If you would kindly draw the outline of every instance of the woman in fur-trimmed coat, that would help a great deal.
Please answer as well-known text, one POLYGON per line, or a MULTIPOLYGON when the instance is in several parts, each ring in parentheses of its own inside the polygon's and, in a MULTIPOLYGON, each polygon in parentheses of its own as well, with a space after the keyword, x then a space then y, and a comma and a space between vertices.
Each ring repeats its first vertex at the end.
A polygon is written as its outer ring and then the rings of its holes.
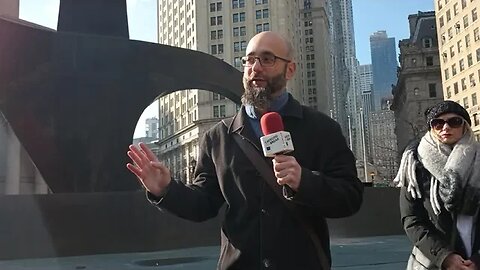
POLYGON ((478 210, 480 197, 480 145, 474 141, 469 114, 461 105, 452 101, 444 101, 426 110, 425 114, 427 119, 428 131, 420 141, 409 146, 403 154, 399 171, 395 179, 396 184, 401 187, 400 200, 401 219, 406 233, 414 247, 408 263, 407 269, 467 269, 471 270, 480 269, 480 227, 478 210))

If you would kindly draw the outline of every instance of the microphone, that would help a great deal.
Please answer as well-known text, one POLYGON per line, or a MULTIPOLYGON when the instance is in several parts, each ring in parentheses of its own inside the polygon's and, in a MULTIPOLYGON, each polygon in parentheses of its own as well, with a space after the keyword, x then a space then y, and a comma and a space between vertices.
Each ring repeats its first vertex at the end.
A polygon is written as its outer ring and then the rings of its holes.
POLYGON ((294 151, 294 149, 290 133, 284 130, 283 122, 281 116, 276 112, 269 112, 264 114, 261 118, 260 123, 262 132, 265 136, 260 137, 260 139, 264 156, 269 157, 273 157, 278 154, 285 154, 294 151))

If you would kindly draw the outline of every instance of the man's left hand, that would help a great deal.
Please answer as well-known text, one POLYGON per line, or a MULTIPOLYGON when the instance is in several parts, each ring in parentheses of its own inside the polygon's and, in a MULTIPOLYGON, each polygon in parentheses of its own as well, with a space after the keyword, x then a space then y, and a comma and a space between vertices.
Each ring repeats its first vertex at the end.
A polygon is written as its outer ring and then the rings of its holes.
POLYGON ((273 167, 275 175, 277 179, 277 183, 280 185, 288 185, 293 191, 297 192, 300 184, 301 176, 301 167, 293 156, 280 155, 276 155, 273 160, 273 167))

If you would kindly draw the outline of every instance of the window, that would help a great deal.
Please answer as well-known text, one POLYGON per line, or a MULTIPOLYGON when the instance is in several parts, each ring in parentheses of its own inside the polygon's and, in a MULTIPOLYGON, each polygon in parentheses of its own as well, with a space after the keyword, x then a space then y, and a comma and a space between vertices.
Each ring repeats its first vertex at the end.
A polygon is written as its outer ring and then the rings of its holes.
POLYGON ((263 31, 263 29, 262 24, 257 24, 256 27, 256 33, 259 33, 263 31))
POLYGON ((215 3, 211 3, 210 6, 210 12, 215 12, 216 11, 216 7, 215 3))
POLYGON ((470 108, 469 107, 468 101, 468 97, 464 97, 466 98, 463 98, 463 107, 466 109, 470 108))
POLYGON ((459 90, 458 89, 458 84, 456 81, 454 84, 454 94, 458 94, 459 90))
POLYGON ((232 0, 232 8, 234 9, 239 8, 239 0, 232 0))
POLYGON ((467 4, 467 1, 465 0, 461 0, 461 5, 463 10, 466 6, 467 4))
POLYGON ((461 80, 462 91, 466 90, 467 89, 466 80, 467 79, 463 78, 461 80))
POLYGON ((478 17, 477 13, 477 9, 475 7, 472 11, 472 22, 475 22, 476 21, 478 17))
POLYGON ((217 25, 217 22, 216 17, 210 17, 210 25, 212 26, 217 25))
POLYGON ((211 45, 211 54, 213 55, 217 54, 217 45, 211 45))
POLYGON ((455 56, 455 52, 453 44, 450 48, 450 57, 451 57, 455 56))
POLYGON ((218 29, 217 34, 218 39, 222 39, 223 37, 223 30, 219 30, 218 29))
POLYGON ((460 59, 459 64, 459 68, 460 72, 464 70, 464 68, 465 70, 464 59, 460 59))
POLYGON ((477 99, 477 95, 478 94, 474 93, 471 95, 472 101, 472 106, 476 106, 478 104, 477 99))
POLYGON ((452 70, 452 76, 455 76, 457 74, 456 65, 457 64, 453 64, 451 68, 452 70))
POLYGON ((439 19, 439 23, 440 27, 443 27, 444 25, 444 19, 442 15, 439 19))
POLYGON ((457 47, 458 53, 461 53, 462 49, 462 40, 459 40, 457 43, 457 47))
POLYGON ((256 19, 261 19, 262 17, 262 15, 261 10, 256 10, 256 14, 255 12, 256 16, 256 19))
POLYGON ((224 48, 223 44, 218 44, 218 54, 223 54, 224 52, 224 48))
POLYGON ((245 12, 241 12, 240 15, 240 20, 241 22, 245 21, 245 12))
POLYGON ((269 23, 264 23, 263 26, 263 30, 266 31, 270 31, 270 28, 269 23))
POLYGON ((237 67, 238 68, 242 66, 241 59, 240 57, 235 57, 234 60, 234 67, 237 67))
POLYGON ((427 58, 426 56, 426 65, 429 66, 433 66, 433 58, 432 56, 428 56, 427 58))
POLYGON ((480 60, 480 48, 476 50, 476 59, 478 63, 480 60))
POLYGON ((234 13, 233 16, 233 23, 235 23, 239 22, 239 13, 234 13))
POLYGON ((239 8, 244 8, 245 6, 245 0, 241 0, 237 1, 239 2, 239 8))
POLYGON ((234 42, 234 52, 239 52, 240 50, 240 42, 234 42))
POLYGON ((213 116, 214 118, 218 118, 220 115, 219 108, 220 107, 216 105, 214 106, 213 107, 213 116))
POLYGON ((246 28, 247 27, 244 26, 240 27, 240 36, 246 36, 246 28))
POLYGON ((220 117, 225 117, 226 115, 226 105, 220 105, 220 117))
POLYGON ((478 27, 474 29, 474 41, 476 41, 480 40, 480 32, 478 27))
POLYGON ((451 15, 450 10, 447 10, 446 15, 447 21, 448 23, 451 19, 451 15))
POLYGON ((233 30, 233 36, 235 37, 240 35, 239 27, 234 27, 233 30))
POLYGON ((429 97, 433 98, 436 97, 437 97, 436 86, 436 84, 434 83, 430 83, 429 85, 428 83, 429 93, 429 97))
POLYGON ((211 35, 209 36, 211 36, 211 40, 213 40, 217 39, 217 31, 211 31, 211 35))
POLYGON ((447 98, 450 98, 451 96, 451 87, 449 86, 447 86, 446 90, 447 94, 447 98))
POLYGON ((474 75, 473 73, 469 75, 470 87, 474 87, 476 84, 474 75))
POLYGON ((444 70, 445 81, 446 80, 450 79, 449 78, 449 72, 448 68, 444 70))
POLYGON ((470 47, 470 36, 468 33, 465 37, 465 44, 466 48, 470 47))
POLYGON ((269 18, 269 9, 263 9, 263 18, 269 18))
POLYGON ((222 25, 223 23, 223 17, 221 16, 217 16, 217 25, 222 25))
POLYGON ((468 15, 467 15, 463 17, 463 21, 464 27, 465 28, 469 26, 468 17, 468 15))
POLYGON ((241 41, 241 46, 240 44, 241 50, 241 51, 245 51, 247 46, 247 42, 245 41, 241 41))
POLYGON ((454 15, 457 15, 459 10, 458 5, 458 3, 455 3, 453 6, 454 11, 454 15))
POLYGON ((473 59, 472 54, 468 54, 467 57, 467 61, 468 67, 472 66, 473 64, 473 59))
POLYGON ((222 9, 222 2, 218 2, 216 3, 217 9, 217 11, 221 11, 222 9))
POLYGON ((432 46, 432 39, 430 38, 424 38, 423 41, 423 47, 426 48, 431 48, 432 46))

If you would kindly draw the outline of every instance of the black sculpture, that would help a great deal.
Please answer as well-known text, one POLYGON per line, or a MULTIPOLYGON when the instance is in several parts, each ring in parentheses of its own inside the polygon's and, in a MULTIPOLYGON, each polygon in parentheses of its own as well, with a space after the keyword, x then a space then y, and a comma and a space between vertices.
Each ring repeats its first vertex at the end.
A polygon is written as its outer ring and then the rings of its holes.
POLYGON ((60 6, 58 32, 18 20, 0 18, 0 109, 53 192, 78 192, 134 190, 140 188, 135 179, 124 167, 127 161, 126 150, 131 142, 136 123, 144 109, 157 97, 182 89, 206 89, 220 94, 238 103, 243 90, 241 84, 241 72, 219 59, 200 52, 169 46, 129 40, 125 0, 62 0, 60 6))

